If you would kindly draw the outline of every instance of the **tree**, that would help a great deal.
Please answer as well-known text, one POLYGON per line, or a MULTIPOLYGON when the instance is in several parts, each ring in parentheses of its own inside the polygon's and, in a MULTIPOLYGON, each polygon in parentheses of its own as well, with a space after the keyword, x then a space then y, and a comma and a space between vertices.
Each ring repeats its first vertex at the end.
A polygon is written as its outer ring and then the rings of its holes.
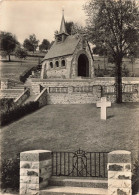
POLYGON ((19 58, 20 60, 21 58, 21 66, 22 64, 22 59, 26 59, 26 58, 28 54, 26 50, 20 47, 17 47, 15 51, 15 56, 19 58))
POLYGON ((134 0, 100 0, 102 1, 95 0, 91 0, 89 3, 85 4, 84 8, 88 16, 87 24, 87 28, 86 28, 88 39, 94 43, 94 44, 98 44, 102 46, 105 44, 105 46, 110 57, 114 62, 115 64, 116 74, 115 78, 116 86, 116 102, 121 104, 122 100, 122 63, 123 57, 130 53, 131 48, 134 53, 135 49, 138 44, 139 37, 138 35, 137 26, 138 14, 139 16, 138 8, 134 0))
POLYGON ((72 28, 74 24, 72 21, 68 22, 66 20, 65 24, 66 28, 68 34, 71 35, 72 33, 72 28))
POLYGON ((32 51, 34 53, 36 50, 38 46, 39 40, 36 39, 36 35, 34 34, 32 35, 30 35, 29 38, 24 40, 23 47, 29 51, 32 51))
POLYGON ((47 50, 50 48, 50 43, 47 39, 43 39, 42 43, 39 45, 39 49, 40 51, 47 50))
POLYGON ((8 54, 9 60, 10 61, 11 61, 10 57, 11 53, 15 50, 16 46, 20 44, 19 43, 16 38, 12 33, 8 32, 1 32, 0 35, 0 47, 1 53, 3 56, 7 56, 8 54))

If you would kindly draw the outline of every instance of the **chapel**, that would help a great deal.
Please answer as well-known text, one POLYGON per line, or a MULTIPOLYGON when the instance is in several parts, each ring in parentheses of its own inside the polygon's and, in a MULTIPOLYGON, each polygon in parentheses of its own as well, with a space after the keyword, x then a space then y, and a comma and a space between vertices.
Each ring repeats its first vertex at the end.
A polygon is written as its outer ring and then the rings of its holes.
POLYGON ((94 73, 93 58, 90 47, 88 41, 86 41, 84 37, 78 34, 70 35, 67 33, 64 16, 64 11, 63 13, 59 33, 58 31, 55 35, 55 40, 54 42, 42 61, 41 79, 59 79, 57 78, 63 79, 67 79, 90 78, 94 78, 94 73))

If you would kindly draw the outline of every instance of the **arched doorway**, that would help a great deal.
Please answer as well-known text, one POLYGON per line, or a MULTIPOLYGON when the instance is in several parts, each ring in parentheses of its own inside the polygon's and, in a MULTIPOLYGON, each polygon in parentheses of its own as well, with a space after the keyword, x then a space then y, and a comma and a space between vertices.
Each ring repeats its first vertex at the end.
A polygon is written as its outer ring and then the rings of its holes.
POLYGON ((89 77, 89 61, 86 55, 85 54, 81 54, 78 59, 78 76, 89 77))

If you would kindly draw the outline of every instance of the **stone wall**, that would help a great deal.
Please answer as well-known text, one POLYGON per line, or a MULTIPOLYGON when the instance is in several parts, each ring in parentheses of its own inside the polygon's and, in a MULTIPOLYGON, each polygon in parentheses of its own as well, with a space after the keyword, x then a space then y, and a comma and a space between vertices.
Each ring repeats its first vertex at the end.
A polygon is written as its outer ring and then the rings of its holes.
POLYGON ((6 89, 4 90, 0 90, 0 98, 11 98, 15 99, 19 97, 19 95, 21 95, 22 94, 24 90, 22 89, 6 89))
POLYGON ((28 88, 26 89, 25 89, 23 93, 18 97, 14 100, 15 104, 18 105, 22 104, 30 95, 30 89, 28 88))
POLYGON ((41 107, 47 104, 47 90, 45 87, 40 94, 36 97, 37 98, 34 100, 39 102, 39 107, 41 107))
POLYGON ((32 88, 35 94, 39 94, 40 92, 40 86, 42 86, 46 88, 47 90, 47 104, 78 104, 95 103, 97 99, 98 100, 99 100, 101 96, 101 87, 98 85, 94 85, 92 81, 88 83, 88 79, 87 81, 85 80, 56 80, 58 81, 52 80, 46 80, 46 83, 43 79, 42 81, 34 82, 32 82, 32 88))
MULTIPOLYGON (((40 88, 43 87, 47 88, 47 104, 75 104, 96 103, 102 96, 106 96, 108 100, 112 101, 110 102, 115 102, 116 96, 115 98, 114 91, 114 78, 107 78, 103 77, 105 78, 85 79, 80 78, 76 79, 32 79, 32 88, 35 94, 39 94, 40 92, 40 88)), ((139 78, 123 78, 123 102, 139 102, 139 78)))
POLYGON ((69 78, 70 74, 69 73, 70 70, 69 70, 71 66, 71 62, 72 56, 70 55, 71 56, 60 57, 48 60, 45 60, 42 65, 41 78, 69 78), (62 60, 65 60, 65 66, 62 66, 62 60), (57 67, 55 63, 56 63, 57 60, 59 63, 59 67, 57 67), (50 63, 53 63, 53 67, 50 66, 50 63))
POLYGON ((8 89, 12 88, 13 87, 17 84, 19 83, 19 82, 9 79, 6 78, 4 79, 5 78, 1 79, 0 86, 1 90, 8 89))
POLYGON ((109 153, 108 156, 108 195, 130 195, 132 194, 131 185, 132 187, 131 180, 131 152, 127 151, 122 151, 122 150, 120 151, 114 151, 109 153))
POLYGON ((32 150, 34 151, 21 152, 20 155, 20 194, 25 194, 29 195, 30 194, 39 195, 39 191, 42 189, 47 187, 49 178, 51 177, 52 171, 52 158, 51 151, 43 150, 32 150))

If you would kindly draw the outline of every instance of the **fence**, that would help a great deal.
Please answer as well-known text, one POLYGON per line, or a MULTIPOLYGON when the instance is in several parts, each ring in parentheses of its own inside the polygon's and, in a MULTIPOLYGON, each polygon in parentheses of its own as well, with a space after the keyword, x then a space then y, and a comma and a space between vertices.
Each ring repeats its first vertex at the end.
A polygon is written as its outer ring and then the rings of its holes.
POLYGON ((107 178, 107 156, 108 152, 86 152, 82 150, 79 149, 78 151, 74 152, 53 152, 52 155, 52 175, 55 176, 60 176, 79 177, 94 177, 107 178))

